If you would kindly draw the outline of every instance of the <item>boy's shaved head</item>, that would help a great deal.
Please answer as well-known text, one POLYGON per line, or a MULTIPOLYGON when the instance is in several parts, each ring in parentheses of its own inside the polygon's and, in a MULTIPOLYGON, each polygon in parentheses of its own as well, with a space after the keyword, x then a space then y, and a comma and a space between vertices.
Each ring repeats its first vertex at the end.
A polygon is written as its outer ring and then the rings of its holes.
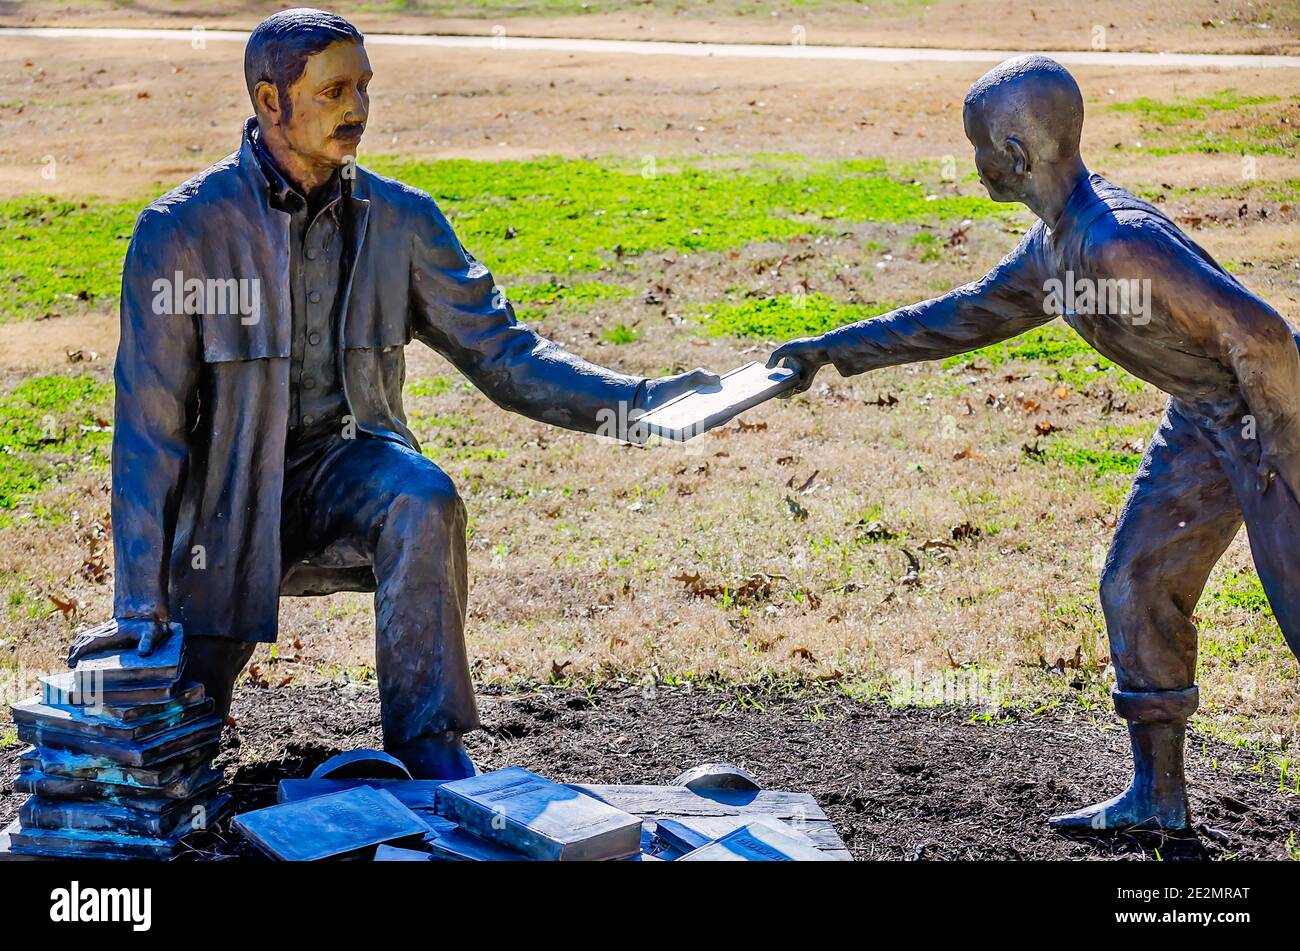
POLYGON ((1023 202, 1041 216, 1058 214, 1065 190, 1083 168, 1079 153, 1084 106, 1078 85, 1066 69, 1045 55, 1031 54, 1008 59, 981 77, 966 95, 963 119, 966 135, 975 149, 975 162, 981 181, 995 201, 1023 202))
POLYGON ((965 107, 968 129, 972 120, 982 123, 993 142, 1001 142, 1012 136, 1019 139, 1033 156, 1041 162, 1055 162, 1077 154, 1080 143, 1084 109, 1079 87, 1068 71, 1057 62, 1043 55, 1026 55, 1004 61, 977 80, 966 96, 965 107))

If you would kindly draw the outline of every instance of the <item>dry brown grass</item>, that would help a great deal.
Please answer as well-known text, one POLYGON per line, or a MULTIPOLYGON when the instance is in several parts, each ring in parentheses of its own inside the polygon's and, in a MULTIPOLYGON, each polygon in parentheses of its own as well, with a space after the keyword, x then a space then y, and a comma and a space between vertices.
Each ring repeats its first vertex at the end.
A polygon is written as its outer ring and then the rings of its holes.
MULTIPOLYGON (((845 380, 827 370, 812 393, 747 413, 745 424, 681 447, 628 448, 511 417, 456 381, 445 395, 410 398, 415 427, 459 486, 471 514, 471 656, 482 681, 694 678, 715 684, 781 677, 905 700, 909 677, 951 692, 989 675, 1010 703, 1104 702, 1107 648, 1094 588, 1126 478, 1027 458, 1041 419, 1080 439, 1112 426, 1147 438, 1164 400, 1148 388, 1132 394, 1104 383, 1060 387, 1053 366, 1014 362, 992 369, 921 365, 845 380), (735 589, 759 572, 773 579, 767 595, 747 600, 693 595, 681 576, 735 589), (875 520, 901 537, 872 541, 864 524, 875 520), (953 528, 969 522, 980 536, 953 541, 953 528), (905 547, 921 564, 911 584, 905 547), (474 458, 483 449, 504 450, 504 458, 474 458)), ((859 153, 906 160, 965 154, 955 110, 971 70, 941 69, 924 81, 891 68, 844 67, 758 80, 749 66, 698 62, 626 85, 620 64, 519 59, 509 64, 454 52, 441 79, 400 51, 384 50, 371 147, 418 156, 474 153, 489 116, 524 153, 641 154, 649 142, 668 154, 798 151, 820 157, 859 153), (803 97, 769 112, 748 106, 785 80, 803 97), (702 139, 659 124, 693 115, 726 133, 702 139), (614 122, 644 107, 656 118, 628 137, 613 130, 614 122), (452 66, 476 77, 481 96, 461 96, 452 66), (548 89, 549 75, 574 78, 559 103, 548 89), (864 98, 879 113, 867 125, 856 121, 864 98), (425 106, 435 85, 449 94, 425 106), (786 113, 803 117, 793 135, 786 113)), ((981 273, 1016 240, 1005 224, 980 220, 963 248, 923 262, 911 228, 869 225, 828 241, 802 240, 722 254, 653 256, 622 278, 636 293, 626 300, 540 314, 542 329, 597 361, 648 374, 701 364, 723 369, 764 355, 759 343, 703 335, 699 316, 733 288, 781 294, 798 282, 834 296, 881 302, 920 299, 981 273), (635 324, 641 337, 621 347, 602 342, 600 330, 616 323, 635 324), (671 287, 666 307, 642 304, 644 289, 671 287)), ((112 67, 119 50, 70 48, 40 56, 52 102, 0 115, 0 152, 8 162, 68 149, 72 172, 52 187, 66 194, 138 194, 159 177, 177 178, 228 148, 244 106, 230 82, 231 56, 146 78, 113 77, 114 120, 101 125, 102 106, 72 96, 80 70, 112 67), (197 98, 173 128, 159 126, 183 85, 197 98), (155 95, 137 101, 132 83, 146 82, 155 95)), ((1129 186, 1170 184, 1166 206, 1176 215, 1203 218, 1195 236, 1294 321, 1300 316, 1295 215, 1265 191, 1298 174, 1295 157, 1261 157, 1259 183, 1242 184, 1236 156, 1146 156, 1110 145, 1143 134, 1136 118, 1094 107, 1088 147, 1095 164, 1129 186), (1252 211, 1237 218, 1238 195, 1216 191, 1241 186, 1252 211)), ((0 665, 17 676, 52 667, 74 627, 108 612, 111 585, 80 572, 109 507, 102 472, 52 485, 39 501, 59 514, 0 527, 0 588, 9 599, 0 665), (65 620, 46 598, 77 599, 78 614, 65 620)), ((1208 598, 1202 603, 1204 712, 1210 726, 1268 743, 1297 732, 1297 665, 1268 616, 1208 598)), ((285 602, 281 642, 256 660, 271 682, 365 675, 373 653, 369 598, 342 596, 285 602)), ((1079 76, 1092 103, 1111 98, 1203 95, 1226 86, 1273 93, 1278 76, 1084 70, 1079 76)), ((41 325, 6 327, 5 386, 61 357, 40 346, 41 325)), ((1209 582, 1212 593, 1251 565, 1244 537, 1237 540, 1209 582)), ((411 379, 458 378, 440 357, 412 348, 411 379)), ((111 320, 86 318, 84 347, 112 353, 111 320)), ((32 191, 32 181, 11 170, 5 193, 32 191)), ((3 77, 36 83, 10 62, 3 77)), ((87 371, 108 375, 107 357, 87 371)))

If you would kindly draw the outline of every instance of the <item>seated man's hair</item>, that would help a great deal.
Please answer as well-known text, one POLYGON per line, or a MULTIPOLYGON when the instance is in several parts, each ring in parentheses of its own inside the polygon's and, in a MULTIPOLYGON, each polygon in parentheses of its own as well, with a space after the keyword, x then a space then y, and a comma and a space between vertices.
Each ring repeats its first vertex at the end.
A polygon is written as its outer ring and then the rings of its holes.
POLYGON ((982 113, 997 142, 1010 134, 1026 138, 1025 144, 1038 156, 1047 160, 1067 158, 1079 151, 1084 111, 1082 95, 1074 78, 1061 64, 1044 55, 1032 54, 1006 60, 985 74, 973 84, 965 99, 965 107, 982 113))
POLYGON ((294 8, 275 13, 261 22, 251 33, 246 46, 244 61, 244 70, 247 88, 251 99, 258 84, 264 81, 273 83, 279 92, 286 119, 291 111, 287 93, 290 86, 302 75, 308 58, 338 41, 363 42, 363 36, 357 28, 340 16, 314 8, 294 8))

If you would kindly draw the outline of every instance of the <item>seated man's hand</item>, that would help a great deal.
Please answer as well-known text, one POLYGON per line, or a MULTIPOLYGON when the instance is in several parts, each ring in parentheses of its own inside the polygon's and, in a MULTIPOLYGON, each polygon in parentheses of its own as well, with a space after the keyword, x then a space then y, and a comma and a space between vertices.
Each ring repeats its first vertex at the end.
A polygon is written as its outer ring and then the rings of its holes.
POLYGON ((793 370, 799 374, 799 382, 792 388, 784 392, 780 397, 785 398, 805 391, 811 386, 817 372, 831 361, 821 337, 805 337, 788 342, 773 352, 766 365, 769 369, 779 366, 793 370))
POLYGON ((639 397, 635 409, 641 413, 648 412, 681 395, 696 390, 720 385, 720 375, 703 368, 696 368, 687 372, 646 381, 643 391, 639 397))
POLYGON ((67 665, 73 668, 82 657, 102 652, 135 649, 143 656, 147 656, 162 645, 173 634, 179 635, 180 625, 154 619, 140 618, 125 618, 111 620, 78 633, 74 638, 68 650, 67 665))

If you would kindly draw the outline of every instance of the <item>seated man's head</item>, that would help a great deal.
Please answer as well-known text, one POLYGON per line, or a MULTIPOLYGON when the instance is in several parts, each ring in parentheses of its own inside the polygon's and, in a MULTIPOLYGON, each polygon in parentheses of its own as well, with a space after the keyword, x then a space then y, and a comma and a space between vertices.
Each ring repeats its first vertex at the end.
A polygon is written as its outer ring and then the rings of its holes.
POLYGON ((281 11, 260 22, 248 39, 244 63, 245 79, 262 134, 277 154, 287 150, 298 164, 315 167, 338 167, 353 160, 368 117, 368 84, 372 74, 360 31, 343 18, 318 9, 300 8, 281 11))
POLYGON ((995 201, 1024 201, 1035 192, 1035 175, 1050 181, 1077 165, 1083 118, 1083 100, 1078 86, 1067 70, 1054 60, 1041 55, 1026 55, 1004 61, 979 79, 966 95, 963 117, 966 135, 975 149, 975 160, 980 179, 995 201))

